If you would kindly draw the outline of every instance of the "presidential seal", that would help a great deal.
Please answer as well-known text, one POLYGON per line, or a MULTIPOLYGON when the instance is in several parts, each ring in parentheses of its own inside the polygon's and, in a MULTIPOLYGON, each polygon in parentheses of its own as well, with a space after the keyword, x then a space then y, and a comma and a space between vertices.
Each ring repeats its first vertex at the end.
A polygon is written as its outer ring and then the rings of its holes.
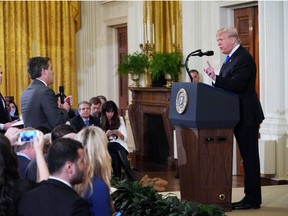
POLYGON ((178 92, 176 98, 176 109, 179 114, 182 114, 186 109, 188 102, 188 95, 185 89, 184 88, 180 88, 178 92))

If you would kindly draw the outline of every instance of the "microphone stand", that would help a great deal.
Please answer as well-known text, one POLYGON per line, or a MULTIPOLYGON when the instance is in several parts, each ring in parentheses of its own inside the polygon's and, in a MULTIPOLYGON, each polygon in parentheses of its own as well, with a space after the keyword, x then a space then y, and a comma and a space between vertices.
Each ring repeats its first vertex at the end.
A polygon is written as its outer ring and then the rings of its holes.
POLYGON ((189 77, 192 83, 193 81, 193 79, 189 72, 188 63, 189 58, 192 56, 200 55, 198 54, 203 52, 200 50, 202 49, 198 49, 198 50, 191 52, 186 58, 185 63, 185 67, 189 77))

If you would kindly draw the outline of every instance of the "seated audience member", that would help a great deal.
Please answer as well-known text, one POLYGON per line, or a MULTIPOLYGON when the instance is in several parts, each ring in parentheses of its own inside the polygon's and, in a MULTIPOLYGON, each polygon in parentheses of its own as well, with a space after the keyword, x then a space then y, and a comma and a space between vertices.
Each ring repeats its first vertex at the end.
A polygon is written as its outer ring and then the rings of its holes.
POLYGON ((101 109, 102 105, 101 100, 97 97, 92 97, 89 101, 89 102, 91 105, 91 116, 95 116, 99 118, 101 117, 101 109))
POLYGON ((9 98, 9 104, 6 105, 10 107, 9 109, 9 113, 12 121, 20 119, 19 118, 19 113, 18 108, 16 104, 13 100, 9 98))
MULTIPOLYGON (((2 134, 0 134, 0 193, 0 216, 17 216, 17 207, 16 205, 22 193, 36 186, 36 183, 20 178, 18 170, 18 161, 15 153, 11 146, 11 144, 8 138, 2 134)), ((8 132, 9 128, 7 131, 8 132)))
POLYGON ((108 146, 108 150, 112 159, 112 163, 113 173, 115 177, 121 178, 121 167, 123 167, 125 171, 128 178, 132 180, 140 180, 141 176, 133 170, 131 168, 127 158, 128 152, 129 151, 127 143, 127 132, 123 117, 119 116, 118 112, 118 108, 116 104, 112 101, 108 101, 103 105, 101 119, 102 128, 106 133, 107 137, 109 141, 108 146))
MULTIPOLYGON (((59 138, 63 137, 63 136, 71 133, 75 133, 75 131, 72 127, 71 125, 63 124, 61 125, 59 125, 53 129, 50 136, 51 140, 51 143, 58 139, 59 138)), ((37 166, 36 159, 34 159, 30 161, 26 169, 25 175, 25 179, 26 178, 32 181, 37 181, 37 166)), ((47 162, 47 154, 44 154, 45 161, 47 162)))
POLYGON ((102 112, 102 108, 105 103, 107 102, 107 98, 106 97, 102 95, 98 95, 97 98, 99 98, 101 101, 101 105, 100 112, 102 112))
POLYGON ((91 215, 90 211, 90 207, 88 203, 85 199, 80 197, 72 187, 73 186, 82 182, 86 168, 84 161, 84 152, 81 142, 67 138, 59 138, 52 144, 48 154, 48 163, 49 171, 51 176, 47 180, 40 183, 38 187, 24 193, 21 197, 18 206, 18 215, 25 216, 37 215, 38 216, 46 216, 57 215, 66 216, 77 215, 82 216, 91 215))
POLYGON ((93 125, 96 126, 100 126, 100 120, 99 118, 95 116, 91 116, 91 105, 89 102, 85 101, 81 101, 78 105, 78 107, 79 115, 73 118, 70 122, 71 126, 75 129, 77 133, 83 128, 89 126, 93 125))
MULTIPOLYGON (((17 155, 19 168, 18 166, 19 173, 21 177, 25 177, 25 175, 26 169, 31 160, 36 158, 35 150, 34 147, 33 142, 29 141, 18 141, 18 139, 17 138, 16 142, 12 143, 13 148, 17 155)), ((31 128, 26 128, 21 130, 22 131, 26 131, 31 130, 36 131, 35 129, 31 128)), ((38 132, 40 132, 39 130, 38 132)))
MULTIPOLYGON (((51 133, 44 134, 44 138, 43 136, 44 141, 43 152, 45 154, 47 154, 51 145, 51 133)), ((27 169, 26 170, 27 172, 27 169)))
POLYGON ((100 127, 91 126, 82 129, 76 136, 76 139, 80 141, 84 147, 85 157, 85 161, 87 165, 86 175, 83 184, 77 185, 76 189, 81 196, 86 198, 90 205, 92 213, 92 215, 111 216, 112 214, 111 206, 112 206, 110 195, 110 181, 112 169, 111 166, 111 158, 107 149, 108 140, 105 133, 100 127))
MULTIPOLYGON (((71 107, 70 107, 68 114, 69 119, 75 118, 74 117, 79 115, 79 114, 78 110, 71 107)), ((62 108, 60 93, 56 95, 58 106, 58 107, 62 108)), ((70 105, 72 106, 73 104, 71 103, 73 103, 71 99, 70 105)), ((65 98, 68 96, 64 95, 64 99, 65 98)))
POLYGON ((200 76, 199 72, 195 69, 193 69, 189 71, 190 75, 192 78, 191 82, 197 83, 200 82, 200 76))

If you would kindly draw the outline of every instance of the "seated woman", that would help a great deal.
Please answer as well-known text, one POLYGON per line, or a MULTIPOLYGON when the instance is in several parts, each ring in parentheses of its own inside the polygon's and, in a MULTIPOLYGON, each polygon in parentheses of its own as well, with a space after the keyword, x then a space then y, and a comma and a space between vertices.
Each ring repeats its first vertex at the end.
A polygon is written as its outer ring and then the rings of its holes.
POLYGON ((112 204, 110 194, 110 181, 112 169, 111 166, 111 158, 107 149, 108 140, 105 133, 101 128, 94 126, 90 126, 82 129, 76 136, 76 140, 80 141, 84 147, 85 155, 84 161, 87 166, 85 179, 83 183, 76 186, 77 192, 88 201, 91 207, 92 215, 111 216, 112 214, 112 204))
POLYGON ((102 129, 105 131, 109 141, 108 146, 108 150, 112 159, 112 163, 113 173, 115 177, 121 178, 121 168, 123 167, 127 176, 131 180, 140 180, 141 176, 133 170, 131 168, 127 158, 128 152, 129 151, 127 143, 127 132, 123 117, 119 116, 118 111, 118 107, 114 102, 110 100, 105 103, 102 108, 101 121, 102 129))
POLYGON ((10 113, 9 111, 11 118, 12 121, 20 119, 19 118, 19 113, 18 108, 15 102, 14 101, 10 101, 9 105, 10 107, 10 113))

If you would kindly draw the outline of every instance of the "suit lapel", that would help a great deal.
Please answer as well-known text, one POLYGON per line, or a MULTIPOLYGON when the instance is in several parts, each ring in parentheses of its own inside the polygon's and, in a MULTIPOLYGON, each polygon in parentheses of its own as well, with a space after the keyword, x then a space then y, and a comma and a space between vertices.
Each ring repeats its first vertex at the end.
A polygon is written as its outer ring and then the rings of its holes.
POLYGON ((241 51, 241 49, 244 47, 240 46, 232 55, 226 63, 221 66, 223 67, 221 67, 219 75, 222 77, 227 77, 230 71, 231 71, 231 67, 235 64, 232 63, 237 59, 237 57, 241 51))

